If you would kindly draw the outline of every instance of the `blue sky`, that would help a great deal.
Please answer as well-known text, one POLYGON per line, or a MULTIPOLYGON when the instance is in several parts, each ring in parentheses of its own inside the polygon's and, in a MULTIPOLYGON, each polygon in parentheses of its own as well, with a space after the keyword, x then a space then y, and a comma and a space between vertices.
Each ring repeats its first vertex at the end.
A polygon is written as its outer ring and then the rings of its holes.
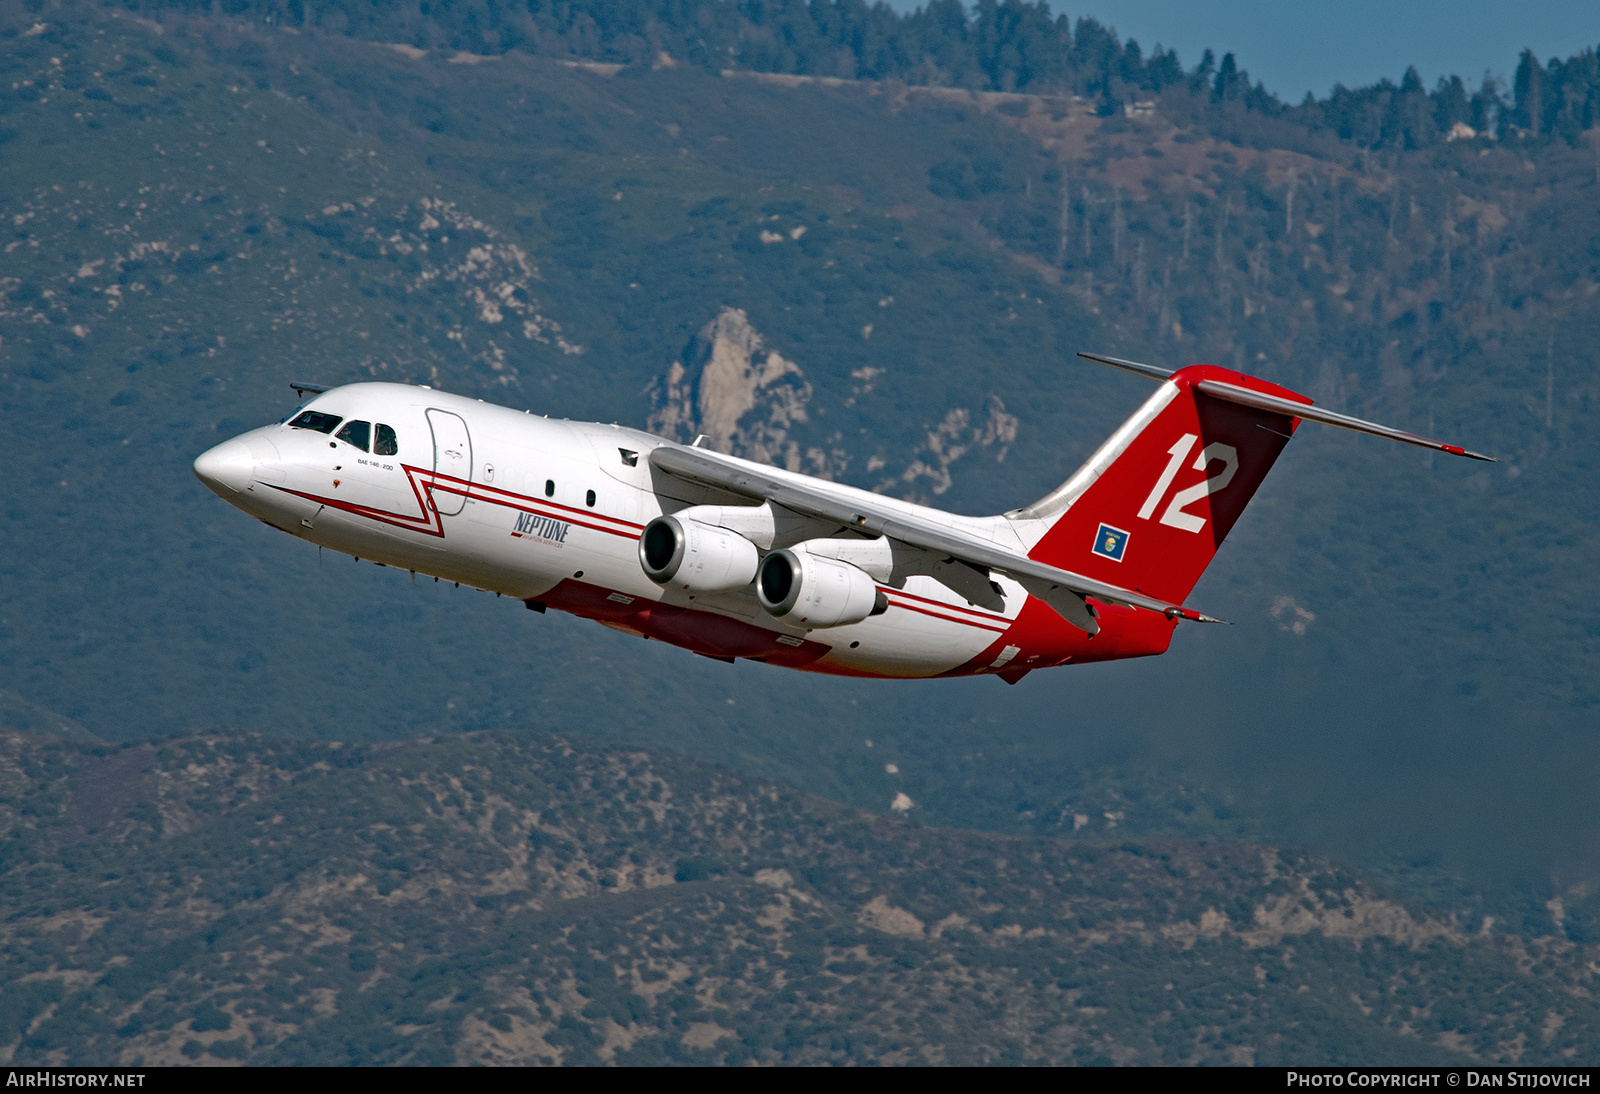
MULTIPOLYGON (((1456 73, 1475 85, 1487 70, 1509 78, 1522 48, 1532 48, 1543 61, 1600 44, 1600 0, 1525 0, 1517 5, 1498 0, 1319 0, 1090 0, 1069 3, 1053 0, 1052 9, 1074 17, 1089 15, 1116 28, 1123 39, 1136 38, 1147 52, 1155 44, 1177 49, 1185 67, 1193 67, 1206 47, 1221 53, 1231 50, 1249 74, 1285 99, 1297 101, 1309 90, 1325 97, 1337 81, 1349 86, 1373 83, 1385 75, 1397 81, 1408 65, 1415 65, 1429 88, 1440 75, 1456 73)), ((895 9, 908 10, 922 5, 904 0, 890 0, 895 9)))

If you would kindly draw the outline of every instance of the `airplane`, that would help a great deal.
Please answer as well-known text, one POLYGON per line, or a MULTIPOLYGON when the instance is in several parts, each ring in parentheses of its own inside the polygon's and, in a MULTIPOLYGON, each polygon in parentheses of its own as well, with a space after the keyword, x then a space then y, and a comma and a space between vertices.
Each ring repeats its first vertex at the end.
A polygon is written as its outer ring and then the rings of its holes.
POLYGON ((719 660, 747 659, 807 671, 878 679, 994 675, 1013 685, 1034 669, 1162 654, 1179 621, 1221 622, 1183 603, 1301 421, 1317 421, 1476 460, 1492 457, 1313 406, 1309 398, 1256 377, 1204 363, 1173 370, 1085 352, 1081 357, 1156 380, 1159 388, 1066 482, 1030 505, 992 516, 963 516, 750 461, 621 426, 553 419, 419 386, 384 383, 290 386, 313 399, 279 422, 227 440, 196 458, 195 475, 222 499, 279 530, 350 556, 516 598, 538 613, 553 608, 719 660))

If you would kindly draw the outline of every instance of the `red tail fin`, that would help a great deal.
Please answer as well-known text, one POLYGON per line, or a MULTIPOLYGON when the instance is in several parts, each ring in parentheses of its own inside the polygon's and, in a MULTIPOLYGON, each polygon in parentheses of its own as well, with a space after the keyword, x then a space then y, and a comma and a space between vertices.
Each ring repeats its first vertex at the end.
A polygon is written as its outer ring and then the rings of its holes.
POLYGON ((1177 371, 1071 480, 1030 509, 1049 526, 1029 554, 1039 561, 1175 603, 1183 602, 1289 439, 1299 419, 1216 399, 1193 388, 1202 380, 1215 380, 1310 405, 1305 397, 1259 379, 1214 366, 1196 365, 1177 371))

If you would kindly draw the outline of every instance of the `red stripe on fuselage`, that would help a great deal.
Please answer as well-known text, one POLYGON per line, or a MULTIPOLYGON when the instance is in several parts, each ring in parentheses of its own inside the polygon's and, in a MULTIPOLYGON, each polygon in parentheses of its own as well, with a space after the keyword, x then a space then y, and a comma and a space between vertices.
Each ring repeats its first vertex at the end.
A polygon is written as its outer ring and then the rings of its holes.
MULTIPOLYGON (((477 500, 547 516, 557 516, 529 506, 537 506, 567 514, 606 521, 625 527, 635 533, 632 537, 636 539, 644 526, 636 523, 552 501, 520 494, 485 484, 472 482, 403 465, 408 473, 428 474, 433 481, 431 485, 442 491, 477 500), (505 499, 487 496, 491 494, 501 495, 505 499)), ((583 523, 566 516, 568 522, 583 523)), ((598 530, 612 531, 612 529, 600 528, 598 530)), ((598 527, 585 523, 585 527, 598 527)))
POLYGON ((557 520, 628 539, 638 540, 643 526, 632 522, 464 480, 401 464, 421 511, 421 516, 412 516, 266 483, 262 484, 285 493, 378 522, 440 538, 445 536, 442 518, 431 500, 435 492, 447 493, 557 520), (607 521, 618 528, 591 522, 595 520, 607 521), (590 519, 580 520, 574 515, 581 515, 590 519))
MULTIPOLYGON (((994 626, 987 622, 980 622, 971 618, 964 618, 935 611, 918 605, 897 600, 891 597, 889 603, 891 607, 895 607, 940 619, 995 633, 1004 633, 1007 628, 994 626)), ((1002 617, 984 617, 995 622, 1010 622, 1002 617)), ((931 604, 939 604, 935 601, 926 601, 931 604)))

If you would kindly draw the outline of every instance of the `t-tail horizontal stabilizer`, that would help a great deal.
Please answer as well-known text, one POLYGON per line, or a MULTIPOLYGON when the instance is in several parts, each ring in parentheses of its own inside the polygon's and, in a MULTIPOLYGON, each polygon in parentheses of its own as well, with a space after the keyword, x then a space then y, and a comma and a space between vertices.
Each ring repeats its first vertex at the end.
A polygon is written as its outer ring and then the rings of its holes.
MULTIPOLYGON (((1202 380, 1194 384, 1195 390, 1213 398, 1260 410, 1349 429, 1479 461, 1498 462, 1495 458, 1408 432, 1319 408, 1309 403, 1286 399, 1216 380, 1202 380)), ((1173 375, 1173 370, 1080 351, 1079 357, 1159 380, 1165 380, 1173 375)))

